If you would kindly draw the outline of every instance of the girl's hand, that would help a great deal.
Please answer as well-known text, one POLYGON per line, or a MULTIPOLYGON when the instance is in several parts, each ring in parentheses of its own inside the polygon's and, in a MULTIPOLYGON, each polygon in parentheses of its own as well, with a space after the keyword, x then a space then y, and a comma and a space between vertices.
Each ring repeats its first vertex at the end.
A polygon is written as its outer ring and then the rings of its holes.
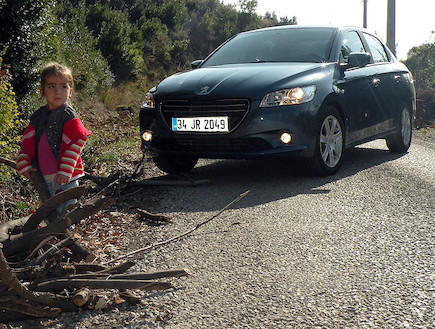
POLYGON ((38 170, 35 168, 31 168, 26 171, 21 174, 26 177, 26 178, 30 180, 30 172, 35 172, 38 170))
POLYGON ((54 181, 60 185, 64 185, 68 184, 70 180, 67 176, 60 174, 56 174, 54 178, 54 181))

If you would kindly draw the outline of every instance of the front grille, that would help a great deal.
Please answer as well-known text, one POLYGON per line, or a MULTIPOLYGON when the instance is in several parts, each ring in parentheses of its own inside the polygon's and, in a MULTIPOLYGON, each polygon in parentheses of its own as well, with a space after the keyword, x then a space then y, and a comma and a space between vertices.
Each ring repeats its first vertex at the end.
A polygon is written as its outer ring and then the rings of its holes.
POLYGON ((199 139, 178 138, 174 139, 158 139, 153 141, 153 146, 160 150, 173 151, 185 151, 204 152, 247 151, 266 150, 272 148, 270 144, 263 139, 259 138, 239 139, 212 139, 206 138, 199 139))
POLYGON ((172 118, 181 117, 229 116, 229 131, 233 130, 238 126, 249 110, 249 101, 245 99, 224 99, 226 100, 205 101, 169 100, 164 101, 160 103, 161 112, 168 126, 171 127, 172 118))

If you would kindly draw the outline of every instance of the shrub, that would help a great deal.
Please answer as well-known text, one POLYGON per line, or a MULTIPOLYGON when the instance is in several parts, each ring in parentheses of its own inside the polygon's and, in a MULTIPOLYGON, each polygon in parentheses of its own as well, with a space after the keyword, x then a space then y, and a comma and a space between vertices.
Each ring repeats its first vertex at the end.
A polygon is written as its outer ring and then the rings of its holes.
POLYGON ((17 130, 22 126, 18 117, 18 108, 15 97, 15 94, 10 83, 10 76, 7 66, 3 66, 2 61, 3 63, 2 57, 0 57, 0 112, 0 155, 4 155, 16 149, 17 146, 18 136, 17 130))

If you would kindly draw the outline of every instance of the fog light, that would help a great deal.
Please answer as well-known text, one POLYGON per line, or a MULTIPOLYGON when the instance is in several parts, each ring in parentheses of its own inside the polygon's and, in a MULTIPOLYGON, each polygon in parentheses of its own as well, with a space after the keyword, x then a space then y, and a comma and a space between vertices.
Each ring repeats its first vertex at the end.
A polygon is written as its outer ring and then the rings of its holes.
POLYGON ((148 131, 147 131, 143 133, 142 137, 144 141, 149 142, 151 141, 152 137, 152 133, 148 131))
POLYGON ((281 141, 285 144, 287 144, 291 142, 292 138, 292 136, 288 133, 282 133, 281 137, 280 138, 281 141))

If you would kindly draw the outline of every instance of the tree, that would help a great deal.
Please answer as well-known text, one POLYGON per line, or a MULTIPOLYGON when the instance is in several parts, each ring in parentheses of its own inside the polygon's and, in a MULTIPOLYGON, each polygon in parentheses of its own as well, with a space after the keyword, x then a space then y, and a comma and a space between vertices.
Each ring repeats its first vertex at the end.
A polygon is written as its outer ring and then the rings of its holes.
POLYGON ((141 68, 141 60, 134 51, 134 46, 131 39, 132 26, 129 20, 128 13, 117 9, 112 8, 106 4, 89 7, 86 19, 86 25, 89 30, 97 41, 97 47, 105 58, 109 64, 111 69, 114 74, 117 81, 125 81, 135 76, 141 68))
POLYGON ((110 87, 114 81, 113 74, 106 59, 97 46, 97 40, 89 31, 86 22, 88 10, 83 1, 81 1, 74 6, 67 0, 58 2, 54 12, 56 19, 56 39, 55 52, 51 55, 51 59, 64 63, 72 69, 75 80, 75 89, 86 95, 94 95, 102 89, 110 87))
POLYGON ((412 73, 414 78, 417 96, 417 102, 416 123, 417 128, 423 127, 428 125, 435 124, 435 43, 430 44, 428 43, 411 49, 408 54, 408 58, 405 63, 412 73))
POLYGON ((55 4, 55 0, 5 0, 1 2, 0 11, 0 49, 7 49, 3 57, 3 62, 10 65, 10 71, 13 77, 12 85, 17 97, 18 103, 34 92, 34 85, 38 78, 38 70, 35 68, 40 60, 51 47, 53 27, 52 22, 53 22, 52 9, 55 4))
POLYGON ((240 7, 242 12, 251 14, 255 13, 256 10, 258 6, 258 0, 239 0, 239 7, 240 7))
POLYGON ((17 104, 15 98, 15 94, 10 83, 11 77, 8 71, 8 66, 2 63, 2 54, 0 54, 0 155, 3 155, 13 150, 16 144, 17 140, 15 131, 19 128, 20 124, 18 117, 17 104))

